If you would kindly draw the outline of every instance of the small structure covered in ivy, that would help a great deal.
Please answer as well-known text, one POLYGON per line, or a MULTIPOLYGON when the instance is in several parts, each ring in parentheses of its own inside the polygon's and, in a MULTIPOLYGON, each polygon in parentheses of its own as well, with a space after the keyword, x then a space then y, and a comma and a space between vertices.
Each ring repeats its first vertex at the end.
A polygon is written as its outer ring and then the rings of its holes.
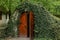
MULTIPOLYGON (((59 30, 58 30, 60 27, 60 19, 59 19, 56 17, 52 15, 47 11, 46 10, 46 9, 42 7, 42 6, 38 4, 36 5, 37 4, 33 4, 26 2, 24 3, 19 5, 16 9, 14 13, 11 17, 10 22, 9 20, 6 30, 5 28, 6 34, 5 32, 6 36, 12 36, 17 37, 18 35, 18 31, 19 19, 20 15, 21 17, 22 12, 27 11, 25 10, 30 11, 32 11, 34 16, 34 27, 33 25, 34 29, 33 32, 34 30, 34 38, 39 38, 40 40, 40 38, 53 39, 51 40, 59 38, 57 39, 59 39, 60 34, 58 34, 59 30)), ((37 40, 38 40, 39 39, 37 39, 37 40)))

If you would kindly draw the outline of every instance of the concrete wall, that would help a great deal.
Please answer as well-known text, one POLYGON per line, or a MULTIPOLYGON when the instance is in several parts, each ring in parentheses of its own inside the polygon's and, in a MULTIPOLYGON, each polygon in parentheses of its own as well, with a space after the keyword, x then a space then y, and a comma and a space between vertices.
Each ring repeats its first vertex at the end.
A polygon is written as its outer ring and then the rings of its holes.
POLYGON ((7 19, 6 20, 6 15, 2 14, 2 20, 0 20, 0 27, 6 24, 7 22, 8 19, 9 21, 9 15, 7 15, 7 19))

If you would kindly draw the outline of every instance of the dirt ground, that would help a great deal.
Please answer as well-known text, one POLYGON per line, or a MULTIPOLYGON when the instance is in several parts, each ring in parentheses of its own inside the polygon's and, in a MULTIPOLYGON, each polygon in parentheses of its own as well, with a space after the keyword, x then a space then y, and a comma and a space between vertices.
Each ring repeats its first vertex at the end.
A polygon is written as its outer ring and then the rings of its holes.
POLYGON ((30 38, 7 38, 4 40, 30 40, 30 38))

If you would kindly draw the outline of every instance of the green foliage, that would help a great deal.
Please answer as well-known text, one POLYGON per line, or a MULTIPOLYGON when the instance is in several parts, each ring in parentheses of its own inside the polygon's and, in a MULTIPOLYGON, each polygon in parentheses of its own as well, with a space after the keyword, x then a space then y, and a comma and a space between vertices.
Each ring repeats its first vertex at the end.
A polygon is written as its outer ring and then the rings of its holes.
POLYGON ((10 7, 11 5, 11 13, 13 13, 18 5, 20 4, 20 0, 10 0, 11 4, 10 7))
MULTIPOLYGON (((36 4, 40 4, 44 6, 48 11, 55 15, 60 15, 60 0, 29 0, 29 2, 36 4)), ((11 13, 13 13, 17 6, 22 3, 26 1, 24 0, 1 0, 0 3, 0 5, 3 5, 8 11, 10 8, 11 13)))
POLYGON ((1 5, 6 8, 6 10, 10 11, 8 10, 10 10, 12 14, 15 9, 17 5, 18 6, 20 4, 20 0, 1 0, 0 3, 0 7, 1 5))
MULTIPOLYGON (((15 28, 17 28, 18 29, 19 19, 22 12, 25 11, 26 8, 28 11, 33 11, 34 14, 34 38, 47 38, 47 39, 54 39, 58 37, 60 38, 59 36, 60 36, 60 34, 58 35, 58 32, 57 32, 58 31, 57 28, 60 28, 60 19, 59 18, 57 18, 49 13, 49 12, 46 11, 43 7, 38 4, 36 5, 36 4, 33 5, 33 4, 30 4, 30 3, 24 3, 18 6, 14 14, 12 15, 12 18, 10 19, 9 24, 7 26, 8 29, 7 29, 7 34, 8 36, 15 36, 16 37, 15 34, 17 35, 18 32, 17 31, 15 28), (17 24, 18 23, 18 24, 17 24), (14 29, 15 29, 15 30, 14 29), (15 31, 16 30, 16 31, 15 31), (57 31, 56 31, 57 30, 57 31)), ((38 40, 39 40, 39 39, 38 40)))
POLYGON ((8 10, 9 10, 8 6, 9 8, 9 0, 0 0, 0 6, 5 7, 7 11, 8 10))
POLYGON ((60 8, 60 0, 32 0, 34 1, 31 0, 32 3, 39 3, 45 7, 48 11, 55 15, 60 15, 60 10, 59 12, 60 8), (58 8, 58 6, 59 6, 59 7, 58 8))

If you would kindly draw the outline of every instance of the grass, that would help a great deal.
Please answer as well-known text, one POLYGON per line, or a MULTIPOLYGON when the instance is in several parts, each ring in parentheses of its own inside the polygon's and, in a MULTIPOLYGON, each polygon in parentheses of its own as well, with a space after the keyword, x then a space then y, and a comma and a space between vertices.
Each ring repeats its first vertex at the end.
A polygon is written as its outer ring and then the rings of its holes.
POLYGON ((34 38, 34 40, 52 40, 54 39, 46 38, 34 38))

